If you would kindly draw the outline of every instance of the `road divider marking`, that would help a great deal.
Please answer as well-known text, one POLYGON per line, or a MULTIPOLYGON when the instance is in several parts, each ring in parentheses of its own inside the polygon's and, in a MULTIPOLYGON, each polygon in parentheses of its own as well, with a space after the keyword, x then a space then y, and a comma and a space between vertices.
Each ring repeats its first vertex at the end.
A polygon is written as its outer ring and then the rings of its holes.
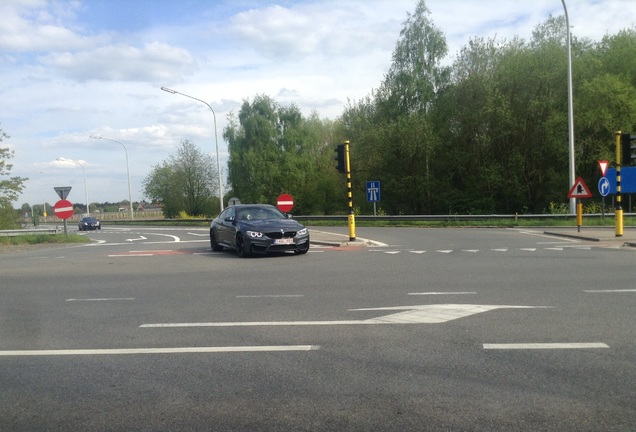
POLYGON ((293 298, 304 297, 304 295, 296 294, 292 294, 294 295, 237 295, 236 298, 293 298))
POLYGON ((169 354, 192 353, 225 353, 248 352, 276 352, 299 351, 309 351, 321 349, 319 345, 292 345, 284 346, 238 346, 216 347, 191 347, 169 348, 158 348, 106 349, 81 349, 59 350, 28 350, 0 351, 0 357, 17 356, 68 356, 91 355, 120 355, 143 354, 169 354))
POLYGON ((408 293, 408 295, 414 295, 412 296, 421 295, 474 295, 478 293, 474 292, 421 292, 419 293, 408 293))
POLYGON ((134 298, 91 298, 79 299, 71 298, 73 299, 68 299, 65 301, 70 302, 83 302, 102 301, 132 301, 136 299, 134 298))
POLYGON ((636 289, 611 289, 607 290, 584 290, 584 292, 589 293, 617 293, 632 292, 636 292, 636 289))
POLYGON ((483 344, 484 349, 496 349, 500 350, 523 349, 590 349, 609 348, 609 346, 604 343, 512 343, 508 344, 483 344))

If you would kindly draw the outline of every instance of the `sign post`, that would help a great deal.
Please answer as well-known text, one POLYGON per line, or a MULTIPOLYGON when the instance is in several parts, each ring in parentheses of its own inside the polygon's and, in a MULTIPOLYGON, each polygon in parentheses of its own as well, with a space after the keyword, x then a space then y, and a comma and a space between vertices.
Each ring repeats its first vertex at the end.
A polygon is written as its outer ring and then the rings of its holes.
POLYGON ((602 176, 599 182, 598 186, 599 192, 602 197, 602 219, 604 222, 605 216, 605 198, 609 193, 609 182, 606 177, 607 169, 609 165, 609 161, 605 160, 599 160, 598 162, 601 172, 602 176))
POLYGON ((73 204, 69 201, 65 199, 60 199, 54 206, 54 211, 56 216, 64 220, 64 231, 66 236, 68 236, 67 227, 67 219, 73 216, 74 211, 73 208, 73 204))
POLYGON ((581 198, 591 198, 592 196, 590 191, 582 178, 583 177, 578 177, 568 194, 568 198, 572 199, 573 198, 577 199, 576 212, 576 218, 578 230, 580 233, 580 229, 583 223, 582 210, 582 204, 580 201, 581 198))
POLYGON ((366 184, 367 198, 367 202, 373 202, 373 215, 376 216, 376 202, 380 201, 380 181, 368 181, 366 184))
POLYGON ((623 211, 622 207, 621 186, 621 169, 622 157, 621 146, 621 131, 615 131, 616 147, 616 198, 615 221, 615 236, 619 237, 623 235, 623 211))

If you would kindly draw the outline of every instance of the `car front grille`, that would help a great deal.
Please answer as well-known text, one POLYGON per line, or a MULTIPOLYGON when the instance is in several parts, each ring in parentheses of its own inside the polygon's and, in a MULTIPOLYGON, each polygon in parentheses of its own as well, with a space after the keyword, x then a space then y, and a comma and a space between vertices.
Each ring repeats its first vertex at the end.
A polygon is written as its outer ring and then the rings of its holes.
POLYGON ((288 238, 292 238, 296 236, 296 231, 289 231, 283 232, 277 231, 279 232, 269 232, 264 234, 269 238, 274 239, 288 238))

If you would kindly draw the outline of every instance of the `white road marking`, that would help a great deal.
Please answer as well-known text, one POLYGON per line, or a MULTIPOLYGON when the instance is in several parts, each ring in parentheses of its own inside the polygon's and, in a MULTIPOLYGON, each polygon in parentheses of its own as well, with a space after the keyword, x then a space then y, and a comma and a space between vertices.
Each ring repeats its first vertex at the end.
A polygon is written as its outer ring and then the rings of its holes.
POLYGON ((393 255, 398 254, 402 251, 383 251, 387 254, 391 254, 393 255))
POLYGON ((475 249, 464 249, 462 250, 463 252, 476 253, 480 251, 476 249, 475 249))
POLYGON ((293 298, 304 297, 304 295, 237 295, 236 298, 293 298))
POLYGON ((420 293, 408 293, 408 295, 458 295, 471 295, 478 294, 475 292, 422 292, 420 293))
POLYGON ((11 356, 53 356, 76 355, 119 355, 142 354, 165 354, 188 353, 220 353, 243 352, 274 352, 297 351, 308 351, 321 349, 319 345, 291 345, 287 346, 239 346, 217 347, 193 347, 171 348, 143 348, 121 349, 83 349, 61 350, 30 350, 0 351, 0 357, 11 356))
POLYGON ((496 249, 491 249, 492 251, 501 252, 506 252, 509 250, 506 248, 494 248, 496 249))
POLYGON ((148 239, 144 236, 140 236, 139 238, 134 238, 126 239, 127 242, 130 242, 142 240, 146 240, 148 239))
POLYGON ((113 254, 107 256, 109 257, 144 257, 153 256, 153 254, 137 253, 133 254, 113 254))
POLYGON ((437 251, 435 252, 448 254, 454 251, 452 250, 435 250, 437 251))
POLYGON ((68 299, 65 301, 70 302, 81 302, 100 301, 131 301, 136 299, 134 298, 93 298, 77 299, 71 298, 73 299, 68 299))
POLYGON ((197 236, 207 237, 210 235, 207 233, 196 233, 188 232, 186 233, 190 235, 197 236))
POLYGON ((426 252, 425 250, 412 250, 409 252, 417 254, 422 254, 426 252))
POLYGON ((589 293, 615 293, 632 292, 636 292, 636 289, 612 289, 608 290, 584 290, 584 292, 589 293))
MULTIPOLYGON (((178 237, 173 235, 163 234, 159 234, 155 233, 154 235, 170 237, 171 238, 175 241, 173 242, 181 242, 181 239, 178 237)), ((206 241, 208 240, 204 240, 202 241, 206 241)))
POLYGON ((514 308, 521 309, 546 308, 542 306, 517 306, 495 305, 439 304, 432 305, 422 305, 372 308, 350 309, 350 311, 383 311, 394 310, 402 312, 392 314, 364 320, 311 321, 277 321, 245 322, 209 322, 187 323, 166 323, 144 324, 140 325, 141 328, 167 328, 190 327, 246 327, 269 326, 318 326, 341 325, 368 325, 391 324, 426 324, 441 323, 475 314, 498 309, 514 308))
POLYGON ((483 349, 497 349, 501 350, 516 349, 585 349, 608 348, 610 347, 604 343, 512 343, 508 344, 483 344, 483 349))
POLYGON ((521 248, 518 250, 525 251, 532 251, 532 252, 536 251, 536 248, 521 248))

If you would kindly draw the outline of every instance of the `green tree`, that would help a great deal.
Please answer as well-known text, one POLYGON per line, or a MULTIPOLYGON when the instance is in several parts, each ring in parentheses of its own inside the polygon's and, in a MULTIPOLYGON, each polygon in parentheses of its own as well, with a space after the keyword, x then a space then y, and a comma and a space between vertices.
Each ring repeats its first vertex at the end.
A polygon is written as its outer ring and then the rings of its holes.
POLYGON ((413 15, 409 14, 401 32, 392 56, 392 64, 378 91, 354 105, 346 108, 342 116, 351 144, 351 155, 354 173, 354 185, 357 190, 363 190, 364 182, 371 179, 380 180, 382 184, 383 207, 392 213, 426 213, 432 211, 434 204, 434 194, 437 184, 432 169, 434 152, 440 141, 435 136, 431 116, 432 110, 439 95, 448 85, 451 69, 441 63, 448 50, 444 35, 432 22, 429 11, 424 0, 419 0, 413 15))
POLYGON ((217 171, 211 157, 203 154, 192 142, 186 139, 182 141, 175 155, 172 155, 160 165, 155 166, 144 180, 143 185, 145 195, 152 200, 163 204, 163 212, 166 217, 173 218, 183 211, 192 216, 211 216, 218 213, 219 209, 218 200, 217 171))
MULTIPOLYGON (((24 183, 29 179, 15 176, 9 178, 12 167, 8 160, 12 158, 15 153, 8 148, 4 147, 0 147, 0 229, 11 229, 17 227, 16 214, 12 204, 18 197, 24 188, 24 183)), ((0 142, 10 137, 0 128, 0 142)))
POLYGON ((337 179, 335 171, 327 168, 328 148, 332 142, 335 123, 320 120, 315 113, 305 119, 296 105, 281 106, 268 96, 258 95, 251 101, 245 100, 238 115, 231 114, 224 134, 230 155, 228 163, 229 181, 232 186, 232 193, 243 202, 273 204, 281 193, 290 193, 294 198, 295 205, 293 212, 299 214, 325 211, 334 208, 330 203, 332 187, 337 179))

